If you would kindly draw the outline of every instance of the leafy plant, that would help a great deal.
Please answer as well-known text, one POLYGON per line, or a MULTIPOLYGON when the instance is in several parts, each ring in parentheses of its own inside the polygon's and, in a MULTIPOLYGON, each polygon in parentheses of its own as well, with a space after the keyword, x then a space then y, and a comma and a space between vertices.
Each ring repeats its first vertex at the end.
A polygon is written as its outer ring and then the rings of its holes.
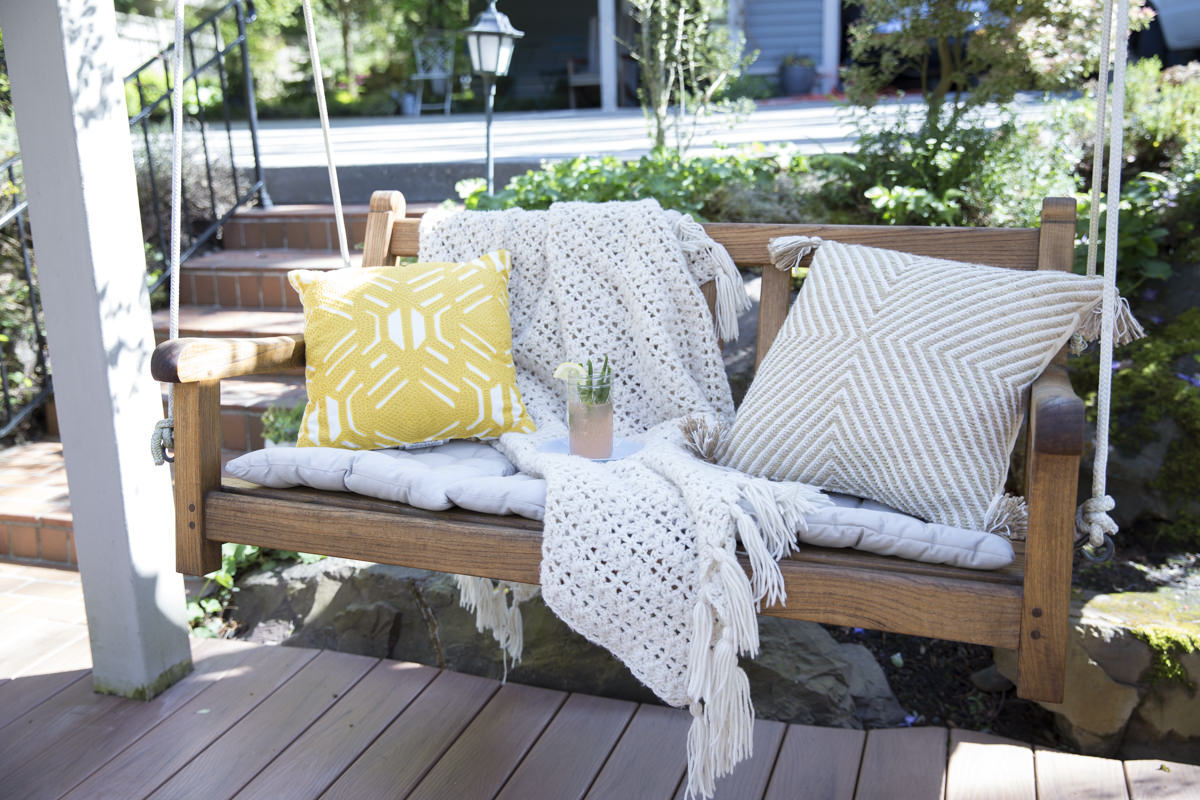
POLYGON ((587 405, 601 405, 609 402, 611 394, 611 373, 608 355, 605 358, 603 364, 599 371, 594 371, 593 364, 589 358, 586 367, 586 376, 578 380, 576 384, 580 400, 587 405))
POLYGON ((195 599, 188 601, 186 612, 193 635, 202 638, 214 638, 222 635, 231 627, 225 615, 238 589, 235 585, 236 576, 252 569, 270 569, 282 562, 312 563, 322 560, 324 556, 280 550, 265 549, 250 545, 227 543, 222 545, 222 564, 220 569, 205 576, 206 582, 195 599))
POLYGON ((804 172, 808 161, 785 152, 772 153, 763 149, 700 157, 684 157, 670 149, 660 149, 633 161, 623 161, 615 157, 580 157, 560 162, 544 164, 542 168, 513 178, 503 190, 490 197, 481 182, 461 182, 458 189, 468 209, 505 208, 545 209, 555 202, 569 200, 601 202, 615 200, 657 199, 661 205, 702 219, 711 218, 713 196, 719 189, 733 185, 769 188, 779 174, 804 172))
POLYGON ((811 56, 791 53, 784 56, 780 62, 781 66, 788 67, 811 67, 815 66, 815 61, 811 56))
MULTIPOLYGON (((1200 529, 1194 511, 1188 511, 1195 498, 1195 477, 1200 471, 1200 308, 1191 308, 1169 323, 1157 327, 1151 323, 1148 337, 1121 348, 1114 364, 1110 434, 1112 442, 1122 451, 1133 455, 1162 437, 1165 421, 1173 433, 1157 475, 1146 475, 1146 485, 1166 499, 1172 508, 1173 519, 1142 520, 1142 527, 1131 532, 1146 537, 1145 544, 1181 547, 1193 552, 1200 548, 1200 529)), ((1077 392, 1086 400, 1089 418, 1095 420, 1095 391, 1098 362, 1096 358, 1073 360, 1072 377, 1077 392)))
POLYGON ((283 406, 277 405, 269 407, 262 415, 263 437, 277 443, 293 442, 297 440, 305 406, 304 402, 291 406, 283 406))
POLYGON ((630 0, 630 11, 639 31, 631 54, 640 66, 641 81, 638 96, 657 149, 666 147, 669 130, 673 135, 675 149, 682 153, 687 150, 701 121, 716 112, 735 116, 750 110, 721 98, 727 84, 736 79, 757 57, 757 52, 746 56, 744 35, 731 35, 729 26, 718 24, 726 11, 724 0, 630 0))

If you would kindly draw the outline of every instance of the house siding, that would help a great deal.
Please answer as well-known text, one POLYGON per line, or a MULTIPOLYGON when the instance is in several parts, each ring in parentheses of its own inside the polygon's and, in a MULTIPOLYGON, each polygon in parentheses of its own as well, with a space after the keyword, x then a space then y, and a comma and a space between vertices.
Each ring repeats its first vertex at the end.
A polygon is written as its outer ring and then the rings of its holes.
POLYGON ((822 63, 822 0, 745 0, 744 7, 745 32, 748 51, 759 50, 759 57, 748 71, 753 74, 775 74, 783 56, 793 53, 810 56, 818 63, 822 63))

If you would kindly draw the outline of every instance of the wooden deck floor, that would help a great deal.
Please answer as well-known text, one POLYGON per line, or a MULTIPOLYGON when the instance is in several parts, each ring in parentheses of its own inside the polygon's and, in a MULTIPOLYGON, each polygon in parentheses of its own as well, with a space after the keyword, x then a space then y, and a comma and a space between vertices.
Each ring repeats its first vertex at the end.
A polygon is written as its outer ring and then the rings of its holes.
MULTIPOLYGON (((299 798, 568 799, 670 800, 683 797, 685 739, 690 716, 677 710, 511 684, 410 664, 327 651, 198 640, 193 647, 197 670, 155 700, 138 702, 92 693, 85 640, 66 646, 49 658, 30 653, 27 668, 8 658, 8 678, 0 678, 0 796, 25 800, 66 797, 75 799, 299 798)), ((1200 767, 1154 761, 1123 762, 1047 752, 988 736, 933 727, 861 732, 758 721, 753 758, 720 784, 719 798, 957 799, 1012 798, 1150 799, 1200 797, 1200 767)))

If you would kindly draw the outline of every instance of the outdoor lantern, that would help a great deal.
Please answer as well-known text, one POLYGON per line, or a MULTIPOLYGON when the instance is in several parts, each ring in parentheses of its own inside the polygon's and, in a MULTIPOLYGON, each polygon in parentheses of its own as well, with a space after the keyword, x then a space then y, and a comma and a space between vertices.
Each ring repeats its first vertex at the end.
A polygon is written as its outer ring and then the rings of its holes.
POLYGON ((487 190, 489 195, 494 193, 494 181, 491 129, 495 90, 495 78, 506 75, 509 69, 515 40, 524 36, 523 32, 516 29, 505 14, 497 10, 495 0, 490 0, 488 8, 477 16, 471 26, 464 31, 473 72, 481 75, 484 82, 486 117, 486 150, 487 190))

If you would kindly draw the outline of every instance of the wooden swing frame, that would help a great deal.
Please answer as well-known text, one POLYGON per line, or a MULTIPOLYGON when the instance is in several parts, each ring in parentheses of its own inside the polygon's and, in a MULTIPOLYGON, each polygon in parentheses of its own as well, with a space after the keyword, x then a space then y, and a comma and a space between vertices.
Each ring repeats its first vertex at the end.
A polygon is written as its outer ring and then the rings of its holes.
MULTIPOLYGON (((220 379, 304 367, 303 336, 260 338, 185 338, 165 342, 153 353, 152 372, 157 380, 175 383, 175 484, 177 569, 184 574, 202 575, 221 567, 220 544, 232 542, 535 584, 539 581, 542 523, 513 516, 496 516, 457 510, 435 512, 349 494, 305 489, 271 489, 221 476, 220 379)), ((1013 565, 997 571, 979 571, 915 562, 856 551, 805 546, 781 564, 787 591, 786 605, 764 609, 764 614, 1015 649, 1018 653, 1018 696, 1056 703, 1063 699, 1078 471, 1083 445, 1084 407, 1067 378, 1064 352, 1031 387, 1023 490, 1029 507, 1028 534, 1013 565)), ((769 264, 767 241, 777 236, 802 235, 1009 268, 1070 270, 1073 262, 1075 201, 1064 197, 1044 200, 1040 229, 958 228, 759 224, 708 224, 705 229, 743 267, 769 264)), ((406 218, 400 192, 377 192, 371 197, 362 265, 394 265, 398 257, 418 254, 418 220, 406 218)), ((790 274, 766 267, 762 278, 756 360, 759 364, 786 317, 790 299, 790 274)), ((704 286, 711 307, 715 292, 704 286)))

